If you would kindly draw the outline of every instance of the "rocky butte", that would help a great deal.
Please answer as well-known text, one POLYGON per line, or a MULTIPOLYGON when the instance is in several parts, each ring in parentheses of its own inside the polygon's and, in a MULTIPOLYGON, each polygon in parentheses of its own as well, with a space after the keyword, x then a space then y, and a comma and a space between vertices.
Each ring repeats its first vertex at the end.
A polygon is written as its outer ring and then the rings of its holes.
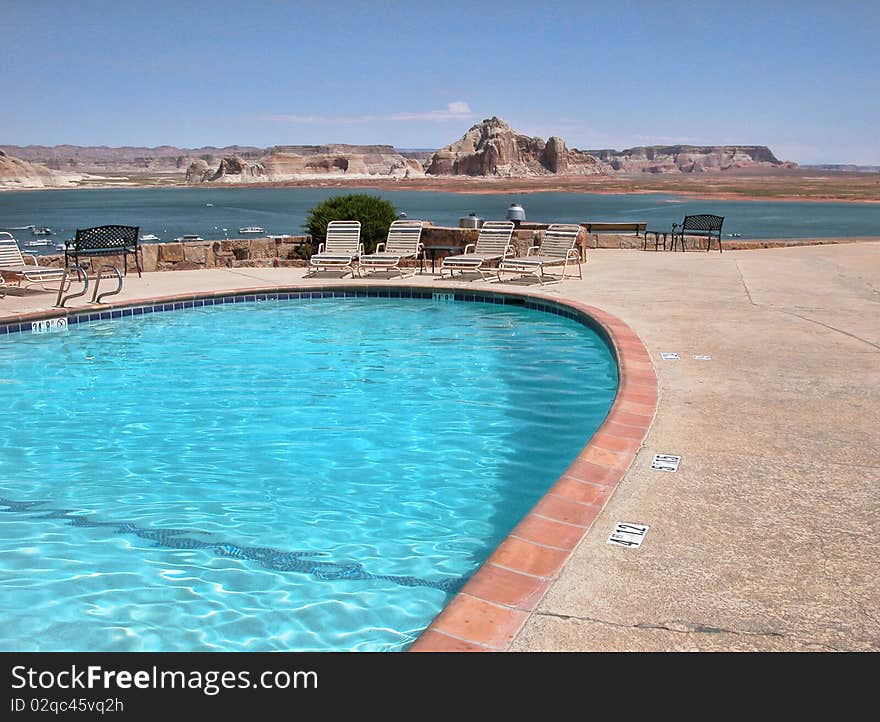
POLYGON ((267 150, 263 156, 253 161, 249 161, 239 156, 223 157, 215 169, 201 160, 193 162, 186 171, 187 183, 217 182, 226 183, 250 183, 288 181, 318 178, 370 178, 375 177, 404 178, 424 175, 423 167, 416 159, 404 157, 389 145, 359 145, 333 144, 321 146, 276 146, 267 150))
POLYGON ((430 177, 519 178, 603 176, 654 174, 688 174, 746 169, 790 169, 797 164, 780 162, 767 147, 754 145, 722 146, 651 146, 626 149, 581 150, 568 147, 564 139, 553 135, 546 140, 521 134, 495 116, 472 126, 460 139, 436 151, 402 152, 389 145, 283 145, 263 149, 251 146, 206 147, 189 149, 166 146, 153 147, 0 146, 0 188, 62 187, 80 181, 123 180, 135 183, 162 178, 174 183, 256 184, 266 182, 379 179, 399 180, 430 177), (102 178, 95 173, 125 173, 125 179, 102 178))
POLYGON ((43 165, 52 170, 95 174, 106 173, 183 173, 194 160, 200 159, 209 164, 216 164, 221 158, 234 155, 251 160, 264 154, 264 149, 248 146, 207 147, 189 149, 170 146, 147 147, 125 146, 120 147, 63 145, 53 146, 30 145, 26 146, 0 146, 8 154, 24 160, 43 165))
POLYGON ((11 156, 0 149, 0 189, 10 190, 61 187, 74 184, 82 179, 83 175, 72 173, 63 173, 51 170, 41 165, 11 156))
POLYGON ((554 136, 545 141, 537 137, 531 137, 518 133, 498 117, 492 117, 472 126, 461 139, 437 151, 429 161, 426 172, 431 175, 451 175, 517 177, 554 174, 563 175, 587 175, 602 174, 606 172, 604 165, 591 155, 575 149, 567 149, 564 139, 554 136))
POLYGON ((652 173, 689 173, 753 167, 796 167, 795 163, 782 163, 766 146, 652 146, 621 150, 587 150, 569 149, 562 138, 552 136, 547 141, 518 133, 496 116, 472 126, 461 139, 437 151, 428 162, 426 173, 430 175, 456 176, 515 177, 550 175, 565 176, 652 173))

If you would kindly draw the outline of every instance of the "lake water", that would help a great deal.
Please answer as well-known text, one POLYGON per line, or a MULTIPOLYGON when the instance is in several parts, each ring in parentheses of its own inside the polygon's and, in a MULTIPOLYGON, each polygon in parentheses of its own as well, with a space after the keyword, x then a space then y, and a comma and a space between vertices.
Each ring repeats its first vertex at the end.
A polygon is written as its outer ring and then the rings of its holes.
MULTIPOLYGON (((386 198, 410 218, 429 220, 438 225, 457 225, 459 218, 473 212, 486 219, 504 219, 507 207, 514 201, 524 206, 528 220, 546 222, 646 221, 650 228, 667 229, 686 214, 711 213, 725 216, 724 235, 739 234, 743 238, 880 237, 880 204, 826 203, 712 200, 665 194, 504 193, 494 194, 464 194, 418 191, 388 191, 330 188, 182 188, 50 190, 0 193, 0 229, 30 225, 47 226, 54 230, 56 243, 74 235, 74 229, 114 223, 139 226, 142 234, 155 234, 164 242, 186 234, 198 234, 207 240, 239 236, 238 228, 259 225, 269 234, 301 234, 308 210, 325 198, 350 192, 366 192, 386 198)), ((29 229, 13 232, 20 241, 32 240, 29 229)))

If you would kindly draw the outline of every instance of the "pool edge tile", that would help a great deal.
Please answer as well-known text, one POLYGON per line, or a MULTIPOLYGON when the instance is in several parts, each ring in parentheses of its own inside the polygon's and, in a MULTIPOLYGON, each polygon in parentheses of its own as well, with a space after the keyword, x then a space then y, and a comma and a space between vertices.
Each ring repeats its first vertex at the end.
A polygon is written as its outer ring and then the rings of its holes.
MULTIPOLYGON (((562 475, 465 585, 449 606, 460 597, 482 598, 483 594, 491 595, 496 603, 504 598, 503 593, 487 589, 482 576, 484 568, 500 566, 510 571, 510 563, 522 570, 539 570, 547 574, 545 593, 564 568, 574 549, 590 531, 596 519, 632 465, 653 423, 659 399, 659 390, 653 360, 639 336, 624 322, 608 313, 579 302, 557 299, 547 301, 524 292, 527 307, 547 311, 554 306, 573 309, 579 316, 578 320, 600 332, 615 352, 619 373, 618 393, 606 419, 562 475), (552 562, 552 551, 561 551, 553 545, 539 546, 542 541, 570 547, 556 567, 552 562), (579 531, 555 535, 549 531, 560 527, 553 525, 562 525, 579 531)), ((431 634, 443 630, 438 623, 445 612, 441 612, 416 643, 418 651, 442 651, 441 639, 431 634)), ((535 594, 516 606, 527 614, 514 636, 499 651, 508 651, 545 594, 535 594)))

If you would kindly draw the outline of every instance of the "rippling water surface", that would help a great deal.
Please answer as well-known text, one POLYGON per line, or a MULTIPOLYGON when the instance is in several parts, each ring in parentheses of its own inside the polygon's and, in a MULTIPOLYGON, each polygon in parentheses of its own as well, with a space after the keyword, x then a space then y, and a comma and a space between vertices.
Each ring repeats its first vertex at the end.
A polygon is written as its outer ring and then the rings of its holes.
POLYGON ((329 300, 228 305, 78 325, 61 334, 7 336, 0 344, 0 559, 0 650, 392 650, 405 649, 561 472, 605 417, 616 392, 617 371, 607 347, 592 331, 566 318, 507 306, 386 299, 329 300))
MULTIPOLYGON (((685 214, 715 213, 724 216, 724 236, 734 233, 744 238, 877 237, 880 224, 880 205, 869 203, 829 203, 778 201, 745 201, 696 198, 671 194, 508 193, 464 194, 425 191, 384 191, 352 190, 380 196, 413 219, 427 219, 438 225, 458 225, 459 218, 473 212, 485 219, 503 219, 510 203, 522 203, 530 220, 539 222, 576 223, 591 221, 646 222, 649 228, 670 229, 672 222, 681 222, 685 214)), ((11 192, 0 193, 0 229, 27 225, 50 226, 55 232, 52 244, 74 236, 76 228, 118 223, 140 226, 141 234, 154 234, 166 243, 185 234, 200 234, 205 240, 240 236, 238 228, 257 224, 270 234, 301 233, 309 209, 329 197, 350 192, 341 188, 226 188, 77 189, 11 192)), ((29 229, 13 231, 20 242, 33 242, 29 229)), ((46 247, 27 248, 28 252, 55 253, 54 244, 46 247)))

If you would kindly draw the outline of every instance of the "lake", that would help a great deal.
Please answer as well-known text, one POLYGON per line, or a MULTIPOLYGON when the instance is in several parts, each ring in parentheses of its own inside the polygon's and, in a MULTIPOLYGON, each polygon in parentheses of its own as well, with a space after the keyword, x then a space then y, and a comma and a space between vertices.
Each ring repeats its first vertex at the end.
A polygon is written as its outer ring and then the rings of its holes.
MULTIPOLYGON (((880 236, 880 204, 787 202, 697 199, 669 194, 506 193, 492 194, 462 194, 422 191, 396 191, 329 188, 269 188, 203 187, 195 188, 88 189, 0 192, 0 229, 30 225, 47 226, 55 230, 54 243, 73 236, 75 229, 114 223, 139 226, 142 235, 154 234, 165 242, 186 234, 197 234, 208 240, 240 236, 238 228, 259 225, 269 234, 301 234, 307 213, 315 204, 331 196, 352 192, 373 194, 386 198, 411 219, 431 220, 437 225, 457 225, 459 218, 473 212, 485 219, 504 219, 507 207, 515 201, 525 208, 528 220, 546 222, 646 221, 649 228, 666 229, 689 213, 713 213, 725 216, 724 235, 738 234, 743 238, 763 239, 880 236)), ((13 232, 22 243, 32 239, 29 229, 13 232)))

